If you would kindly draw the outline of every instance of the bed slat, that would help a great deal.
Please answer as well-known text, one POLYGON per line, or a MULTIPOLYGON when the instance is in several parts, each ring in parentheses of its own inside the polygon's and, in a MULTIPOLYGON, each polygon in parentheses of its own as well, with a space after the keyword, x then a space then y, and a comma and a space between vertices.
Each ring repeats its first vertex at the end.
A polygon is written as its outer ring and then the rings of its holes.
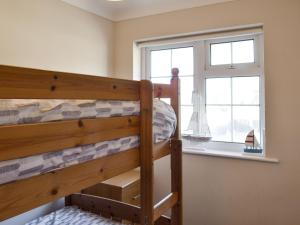
MULTIPOLYGON (((140 165, 140 151, 137 149, 132 149, 116 154, 101 158, 81 164, 69 167, 42 175, 29 178, 11 183, 0 185, 0 221, 4 220, 22 213, 39 206, 76 192, 88 187, 137 167, 140 165)), ((156 144, 154 147, 156 153, 154 158, 155 160, 166 155, 159 152, 166 152, 165 147, 170 145, 162 145, 156 144)), ((168 221, 164 218, 160 219, 163 225, 168 221)))
POLYGON ((0 99, 90 99, 113 100, 139 100, 139 82, 135 81, 116 79, 67 73, 32 69, 0 65, 0 99))
POLYGON ((82 145, 95 143, 108 140, 135 135, 139 134, 139 116, 127 116, 125 117, 115 117, 90 119, 63 121, 45 123, 5 126, 0 126, 0 161, 12 159, 59 150, 82 145))
POLYGON ((71 193, 75 193, 85 188, 96 184, 102 181, 135 168, 139 166, 139 149, 133 149, 127 151, 112 155, 88 162, 73 166, 53 172, 0 186, 0 221, 4 220, 44 204, 68 195, 71 193))

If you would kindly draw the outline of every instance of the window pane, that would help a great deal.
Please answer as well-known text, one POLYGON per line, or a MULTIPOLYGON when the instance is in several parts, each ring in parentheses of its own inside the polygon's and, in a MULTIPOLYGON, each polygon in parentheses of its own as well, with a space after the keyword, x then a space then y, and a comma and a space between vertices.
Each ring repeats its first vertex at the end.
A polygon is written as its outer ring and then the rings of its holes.
POLYGON ((239 63, 253 63, 254 61, 254 40, 246 40, 248 41, 243 41, 233 42, 232 45, 232 50, 233 62, 234 64, 239 63))
POLYGON ((180 77, 181 93, 181 104, 184 105, 191 105, 192 103, 192 95, 194 87, 193 86, 193 77, 180 77))
POLYGON ((233 100, 233 104, 254 104, 258 105, 259 103, 259 88, 260 82, 259 77, 234 77, 236 78, 232 78, 233 100))
POLYGON ((254 129, 255 131, 255 135, 258 141, 259 142, 260 142, 260 138, 259 107, 257 106, 234 106, 233 109, 233 141, 236 142, 244 142, 247 134, 252 130, 254 129))
POLYGON ((153 77, 155 78, 151 78, 152 83, 166 84, 170 84, 171 78, 172 77, 153 77))
POLYGON ((194 67, 193 47, 189 47, 187 48, 183 48, 173 49, 172 52, 172 65, 173 69, 175 67, 179 68, 179 74, 180 76, 187 75, 193 75, 194 73, 194 67))
POLYGON ((231 142, 231 107, 229 106, 206 106, 208 124, 211 132, 212 138, 212 140, 218 141, 222 141, 231 142))
POLYGON ((208 78, 210 79, 206 79, 206 104, 231 104, 231 78, 208 78))
POLYGON ((188 129, 188 126, 193 113, 193 106, 181 106, 181 132, 183 133, 187 133, 188 129))
POLYGON ((211 44, 211 65, 218 65, 231 64, 231 43, 222 43, 218 44, 211 44))
POLYGON ((151 51, 151 77, 168 76, 172 75, 171 74, 171 50, 160 50, 158 51, 151 51))

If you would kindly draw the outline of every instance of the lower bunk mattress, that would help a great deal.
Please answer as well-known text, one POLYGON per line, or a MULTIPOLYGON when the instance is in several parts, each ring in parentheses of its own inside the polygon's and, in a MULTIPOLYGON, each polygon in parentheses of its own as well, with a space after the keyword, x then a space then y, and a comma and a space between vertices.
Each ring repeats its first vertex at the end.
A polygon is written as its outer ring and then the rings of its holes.
MULTIPOLYGON (((139 115, 140 109, 140 103, 136 101, 107 101, 59 100, 0 100, 0 125, 27 124, 66 120, 107 117, 122 116, 130 116, 139 115)), ((139 136, 130 136, 127 137, 81 146, 33 156, 10 160, 0 162, 0 184, 4 184, 42 174, 55 170, 60 169, 123 151, 139 146, 139 136)), ((154 142, 157 143, 170 138, 176 129, 176 115, 171 106, 159 100, 154 100, 153 124, 154 142)))
POLYGON ((26 225, 123 225, 119 222, 118 222, 102 217, 98 215, 81 210, 76 207, 72 206, 68 206, 44 216, 43 216, 25 224, 26 225))

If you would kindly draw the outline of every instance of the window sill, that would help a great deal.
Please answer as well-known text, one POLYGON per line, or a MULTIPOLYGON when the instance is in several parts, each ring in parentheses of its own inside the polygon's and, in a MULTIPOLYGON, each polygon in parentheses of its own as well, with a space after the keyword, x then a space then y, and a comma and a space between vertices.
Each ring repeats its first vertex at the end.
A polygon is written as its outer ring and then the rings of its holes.
POLYGON ((279 160, 276 158, 271 158, 263 156, 251 155, 247 155, 242 153, 236 152, 232 152, 216 150, 205 149, 205 150, 196 149, 188 148, 183 148, 183 153, 187 154, 202 155, 207 156, 220 157, 229 158, 246 160, 257 161, 265 162, 270 163, 279 163, 279 160))

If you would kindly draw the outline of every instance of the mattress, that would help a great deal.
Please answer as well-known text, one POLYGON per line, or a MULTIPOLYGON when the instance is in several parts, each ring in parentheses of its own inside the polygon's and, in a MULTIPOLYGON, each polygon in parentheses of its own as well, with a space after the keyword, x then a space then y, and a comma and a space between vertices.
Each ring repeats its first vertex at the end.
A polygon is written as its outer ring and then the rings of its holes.
MULTIPOLYGON (((53 100, 0 100, 0 125, 36 123, 75 119, 94 118, 121 116, 128 116, 139 115, 140 108, 140 103, 136 101, 103 101, 53 100)), ((6 183, 46 173, 55 170, 60 169, 123 151, 139 146, 139 136, 129 136, 112 140, 70 148, 54 152, 47 153, 11 160, 4 161, 0 162, 0 184, 6 183)), ((168 139, 174 133, 176 126, 176 116, 172 107, 164 102, 158 100, 154 100, 153 126, 154 140, 155 143, 168 139)))
POLYGON ((61 209, 44 216, 43 216, 25 224, 26 225, 122 225, 121 223, 108 219, 102 217, 98 215, 81 210, 76 207, 72 206, 68 206, 70 207, 65 207, 61 209))

